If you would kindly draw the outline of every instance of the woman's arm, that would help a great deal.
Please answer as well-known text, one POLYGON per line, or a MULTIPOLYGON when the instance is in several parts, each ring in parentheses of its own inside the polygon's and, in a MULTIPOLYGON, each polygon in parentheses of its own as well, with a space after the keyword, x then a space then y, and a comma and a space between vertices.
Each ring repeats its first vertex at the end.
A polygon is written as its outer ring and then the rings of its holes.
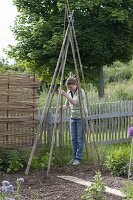
POLYGON ((77 101, 72 98, 63 90, 61 92, 62 96, 64 96, 71 104, 75 105, 79 105, 79 101, 77 101))

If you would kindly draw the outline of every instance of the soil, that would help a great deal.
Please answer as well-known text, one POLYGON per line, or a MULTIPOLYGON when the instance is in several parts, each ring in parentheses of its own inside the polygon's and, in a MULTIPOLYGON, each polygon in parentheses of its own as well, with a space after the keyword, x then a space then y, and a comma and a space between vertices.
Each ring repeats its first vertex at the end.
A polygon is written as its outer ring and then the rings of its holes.
MULTIPOLYGON (((46 175, 46 171, 30 171, 29 175, 27 177, 24 173, 24 172, 12 174, 6 174, 2 172, 0 172, 0 182, 4 180, 10 181, 11 183, 15 185, 15 182, 17 178, 21 178, 23 177, 25 181, 22 185, 21 188, 21 200, 81 200, 80 196, 85 193, 84 188, 85 190, 85 186, 65 180, 61 179, 56 176, 67 175, 77 177, 86 180, 90 181, 94 181, 95 171, 96 171, 94 167, 93 166, 89 167, 81 164, 82 165, 76 166, 72 166, 61 168, 52 168, 47 177, 46 175)), ((125 182, 125 179, 117 177, 113 177, 109 172, 103 170, 102 175, 102 179, 106 186, 117 189, 121 190, 125 182)), ((106 200, 122 200, 122 198, 106 194, 106 200)))

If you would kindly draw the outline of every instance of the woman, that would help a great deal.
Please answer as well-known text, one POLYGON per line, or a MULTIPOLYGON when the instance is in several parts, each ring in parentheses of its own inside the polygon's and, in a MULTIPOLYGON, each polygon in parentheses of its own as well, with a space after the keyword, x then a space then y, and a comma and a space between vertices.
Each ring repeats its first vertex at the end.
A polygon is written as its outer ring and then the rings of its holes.
POLYGON ((71 111, 70 124, 70 129, 72 137, 73 151, 73 159, 70 163, 74 164, 72 165, 76 165, 80 164, 80 160, 81 161, 84 144, 84 138, 85 124, 85 120, 82 120, 81 116, 81 108, 82 110, 83 117, 85 117, 87 115, 86 102, 85 93, 83 89, 81 89, 81 107, 80 109, 79 96, 77 86, 77 82, 75 78, 71 77, 67 79, 66 84, 68 90, 67 94, 63 89, 61 92, 61 93, 66 99, 65 105, 63 105, 62 109, 64 110, 70 107, 71 111))

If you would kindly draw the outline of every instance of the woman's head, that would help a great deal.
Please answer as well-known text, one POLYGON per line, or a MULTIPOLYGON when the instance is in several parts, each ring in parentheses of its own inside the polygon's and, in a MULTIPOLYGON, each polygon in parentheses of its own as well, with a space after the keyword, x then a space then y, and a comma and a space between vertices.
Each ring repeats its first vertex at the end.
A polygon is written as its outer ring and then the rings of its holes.
POLYGON ((75 91, 77 87, 77 80, 75 78, 71 77, 69 77, 66 81, 66 85, 69 90, 71 91, 75 91))

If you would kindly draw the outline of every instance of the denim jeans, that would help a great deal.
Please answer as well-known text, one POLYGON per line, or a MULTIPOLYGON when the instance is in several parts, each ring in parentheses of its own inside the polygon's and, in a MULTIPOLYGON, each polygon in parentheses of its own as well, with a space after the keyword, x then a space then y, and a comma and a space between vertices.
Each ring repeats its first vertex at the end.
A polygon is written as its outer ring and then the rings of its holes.
POLYGON ((72 139, 74 159, 76 159, 81 160, 82 156, 83 149, 84 145, 84 132, 83 132, 85 129, 85 121, 81 122, 81 119, 71 118, 70 121, 70 128, 72 139), (83 129, 82 127, 83 124, 83 129))

